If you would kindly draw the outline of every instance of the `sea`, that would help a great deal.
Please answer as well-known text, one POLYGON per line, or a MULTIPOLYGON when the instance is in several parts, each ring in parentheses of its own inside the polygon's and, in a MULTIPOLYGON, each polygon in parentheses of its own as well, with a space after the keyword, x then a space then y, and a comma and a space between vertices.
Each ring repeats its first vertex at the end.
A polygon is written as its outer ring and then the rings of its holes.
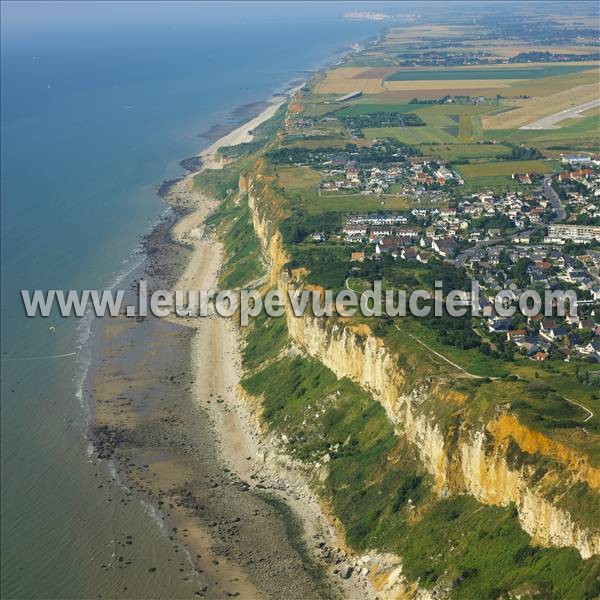
POLYGON ((1 592, 2 598, 167 598, 192 596, 191 588, 182 583, 178 565, 172 559, 173 546, 150 508, 129 495, 106 465, 98 465, 87 438, 90 411, 82 391, 90 358, 91 318, 26 317, 19 290, 102 289, 116 286, 141 262, 140 242, 167 208, 156 192, 160 182, 183 174, 179 161, 199 152, 211 142, 200 134, 234 121, 247 112, 238 109, 264 101, 343 55, 352 43, 368 40, 382 29, 381 22, 344 20, 343 12, 358 9, 354 3, 210 3, 2 2, 1 103, 1 592), (129 547, 133 567, 126 569, 115 563, 118 548, 129 547), (149 568, 159 568, 160 577, 149 577, 149 568))

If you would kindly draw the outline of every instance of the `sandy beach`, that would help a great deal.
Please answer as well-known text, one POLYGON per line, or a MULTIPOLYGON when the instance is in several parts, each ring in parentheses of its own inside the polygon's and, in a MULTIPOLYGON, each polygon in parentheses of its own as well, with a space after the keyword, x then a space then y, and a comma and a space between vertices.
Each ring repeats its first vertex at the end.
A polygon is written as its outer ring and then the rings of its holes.
POLYGON ((282 97, 267 107, 267 108, 254 118, 222 137, 199 154, 205 168, 212 169, 221 167, 221 161, 218 156, 217 151, 223 147, 232 146, 252 141, 253 137, 252 133, 254 129, 271 118, 285 101, 285 97, 282 97))
MULTIPOLYGON (((265 597, 310 598, 348 597, 361 598, 374 596, 365 573, 356 570, 351 580, 339 577, 340 567, 350 560, 298 465, 294 465, 262 431, 256 409, 240 393, 241 364, 237 329, 231 320, 208 318, 129 319, 123 316, 101 327, 101 355, 91 385, 95 414, 95 442, 99 457, 112 460, 128 488, 154 507, 176 553, 182 551, 181 584, 189 584, 190 596, 261 598, 265 597)), ((181 290, 215 288, 222 259, 222 246, 205 230, 204 221, 218 203, 196 189, 193 173, 172 184, 165 197, 179 215, 174 221, 150 235, 145 275, 156 290, 157 286, 181 290)), ((203 169, 222 166, 214 154, 219 147, 252 139, 251 130, 272 116, 281 103, 270 105, 261 115, 226 135, 203 153, 203 169)))
MULTIPOLYGON (((281 452, 265 432, 261 431, 257 408, 247 401, 239 385, 242 373, 239 349, 238 331, 233 321, 220 318, 187 320, 187 324, 196 330, 190 344, 191 356, 191 367, 195 382, 192 388, 194 402, 207 410, 216 433, 222 457, 232 472, 251 488, 269 491, 283 500, 292 510, 302 525, 302 538, 312 556, 321 563, 321 567, 327 572, 332 585, 344 591, 344 596, 352 598, 374 597, 375 594, 365 573, 357 572, 352 580, 342 579, 334 573, 334 568, 348 558, 342 549, 344 544, 324 513, 320 503, 309 487, 301 466, 295 464, 281 452), (331 561, 322 561, 323 556, 337 558, 331 561)), ((216 287, 222 256, 221 243, 207 235, 202 224, 216 203, 193 188, 193 175, 181 181, 172 189, 175 202, 198 207, 177 222, 173 229, 173 237, 192 245, 192 253, 185 269, 176 285, 176 289, 208 289, 216 287)), ((220 168, 222 163, 213 156, 220 147, 252 139, 251 130, 272 116, 281 103, 269 107, 254 119, 221 139, 203 153, 203 168, 220 168)))

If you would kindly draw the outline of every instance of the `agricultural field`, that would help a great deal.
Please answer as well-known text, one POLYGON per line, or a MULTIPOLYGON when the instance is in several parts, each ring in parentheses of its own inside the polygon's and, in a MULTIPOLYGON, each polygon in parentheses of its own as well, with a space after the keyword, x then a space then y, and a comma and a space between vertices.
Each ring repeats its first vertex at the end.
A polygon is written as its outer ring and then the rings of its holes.
MULTIPOLYGON (((317 214, 327 212, 338 212, 344 214, 355 212, 367 212, 381 210, 388 210, 392 211, 403 210, 408 210, 415 207, 414 203, 402 197, 394 196, 388 196, 381 198, 372 195, 350 194, 334 194, 322 195, 320 198, 314 198, 313 202, 308 203, 307 209, 310 214, 317 214)), ((423 204, 419 207, 427 207, 428 205, 423 204)))
POLYGON ((474 164, 459 165, 458 169, 465 178, 469 178, 481 176, 497 176, 510 175, 513 173, 547 173, 552 171, 558 167, 558 162, 551 160, 523 160, 519 161, 501 160, 496 161, 482 162, 474 164))
MULTIPOLYGON (((408 144, 415 145, 434 143, 452 144, 457 143, 465 144, 472 141, 476 141, 480 136, 481 129, 480 116, 500 110, 497 106, 489 104, 476 105, 472 104, 453 104, 455 103, 433 105, 415 103, 395 105, 403 110, 411 110, 427 124, 423 127, 366 128, 362 131, 367 139, 375 139, 383 137, 392 137, 408 144)), ((357 105, 353 108, 360 110, 360 106, 378 106, 376 105, 357 105)), ((384 104, 389 111, 394 105, 384 104)))
POLYGON ((510 177, 514 173, 527 173, 544 174, 552 172, 558 168, 560 162, 551 160, 524 160, 520 161, 496 160, 497 161, 480 162, 456 166, 457 170, 465 180, 465 191, 471 190, 476 191, 481 189, 502 190, 522 189, 522 187, 510 177))
MULTIPOLYGON (((483 139, 484 130, 518 128, 555 112, 598 97, 599 65, 597 48, 585 38, 581 38, 581 45, 570 43, 551 45, 502 37, 494 38, 484 33, 485 29, 479 26, 419 26, 391 29, 382 42, 350 60, 347 65, 330 70, 316 86, 316 92, 337 95, 360 90, 364 97, 352 106, 364 104, 406 105, 410 100, 440 98, 456 95, 497 99, 506 114, 499 111, 483 116, 482 120, 464 119, 459 123, 457 132, 445 131, 462 142, 483 139), (473 54, 486 57, 483 63, 448 67, 403 65, 400 57, 420 57, 429 48, 436 48, 437 39, 444 41, 442 54, 473 54), (527 53, 539 58, 545 54, 560 56, 558 63, 546 58, 541 62, 506 62, 527 53)), ((446 139, 444 134, 433 135, 431 131, 424 134, 427 140, 446 139)), ((404 132, 395 132, 399 139, 417 141, 404 132)), ((397 111, 410 111, 406 106, 397 111)), ((345 110, 362 110, 345 107, 345 110)))
POLYGON ((485 116, 482 121, 485 129, 518 128, 533 122, 541 118, 555 113, 559 111, 575 107, 598 98, 598 86, 597 82, 578 86, 551 94, 540 95, 532 98, 507 99, 502 101, 502 105, 507 109, 506 113, 485 116))
POLYGON ((597 152, 599 148, 598 131, 600 124, 600 116, 596 115, 579 119, 573 119, 574 123, 564 123, 558 129, 544 130, 510 129, 499 129, 484 131, 483 140, 507 141, 534 146, 540 149, 549 156, 557 156, 561 153, 572 151, 584 151, 597 152))
POLYGON ((511 154, 504 141, 514 144, 524 144, 539 148, 548 157, 557 157, 566 150, 597 151, 599 118, 597 109, 593 109, 577 118, 566 119, 556 124, 554 129, 530 130, 520 128, 548 115, 591 101, 598 96, 598 86, 589 82, 597 76, 597 71, 590 71, 589 65, 552 65, 543 67, 483 69, 476 69, 472 72, 484 72, 490 77, 500 71, 503 76, 516 72, 529 75, 529 79, 514 81, 510 79, 472 79, 467 85, 496 82, 508 87, 501 89, 478 89, 477 93, 486 99, 482 103, 464 102, 433 104, 410 102, 413 98, 458 93, 463 94, 464 90, 440 89, 441 81, 446 86, 461 85, 467 80, 452 79, 461 69, 449 71, 449 80, 388 81, 381 82, 388 88, 393 85, 406 87, 403 98, 391 91, 367 95, 333 113, 340 115, 357 115, 379 112, 414 113, 426 123, 423 127, 372 127, 363 129, 364 140, 369 141, 389 137, 418 148, 426 156, 439 159, 478 162, 477 166, 463 165, 461 171, 468 189, 486 188, 518 189, 518 185, 511 179, 512 172, 547 172, 558 167, 558 163, 515 164, 507 161, 503 166, 493 162, 491 172, 481 172, 480 160, 494 158, 500 154, 511 154), (528 96, 532 91, 540 95, 528 96), (526 97, 509 97, 518 94, 526 97))
MULTIPOLYGON (((584 35, 577 39, 564 37, 565 43, 548 44, 542 35, 533 41, 526 34, 490 36, 488 28, 478 25, 416 25, 389 29, 384 39, 362 52, 352 56, 347 62, 328 71, 315 82, 306 114, 326 114, 341 119, 379 113, 415 114, 426 125, 408 126, 399 119, 380 124, 363 122, 363 126, 350 131, 353 143, 364 145, 379 139, 392 138, 417 149, 424 157, 458 163, 468 191, 483 188, 522 189, 511 177, 514 172, 546 172, 560 167, 558 162, 499 161, 498 155, 510 155, 515 144, 536 148, 547 158, 555 159, 567 151, 598 151, 599 109, 592 109, 574 117, 570 114, 547 129, 525 129, 556 113, 581 106, 599 99, 600 66, 597 47, 584 35), (361 96, 337 106, 331 104, 342 94, 361 90, 361 96), (446 67, 435 64, 436 59, 455 61, 468 54, 470 62, 463 64, 450 62, 446 67)), ((344 138, 331 136, 332 145, 343 146, 344 138)), ((299 143, 318 145, 307 138, 299 143)), ((573 27, 584 25, 574 21, 573 27)))
POLYGON ((392 103, 388 104, 384 103, 357 103, 334 111, 332 113, 336 118, 351 116, 356 116, 381 112, 387 112, 406 113, 413 112, 424 105, 416 104, 396 104, 392 103))
POLYGON ((386 81, 412 81, 435 80, 467 80, 476 79, 487 80, 508 79, 512 80, 523 79, 531 79, 568 74, 590 69, 590 65, 552 65, 548 66, 520 66, 492 68, 477 68, 414 70, 402 70, 387 76, 386 81))
POLYGON ((469 160, 474 159, 484 159, 495 158, 498 154, 510 153, 510 148, 504 144, 481 143, 465 144, 458 143, 454 144, 419 145, 419 149, 425 157, 437 157, 449 161, 465 159, 469 160))
POLYGON ((401 127, 379 128, 365 128, 363 131, 365 138, 370 140, 388 137, 394 138, 404 143, 412 145, 435 142, 445 142, 452 143, 456 138, 451 133, 447 132, 440 128, 432 126, 425 126, 423 127, 401 127))

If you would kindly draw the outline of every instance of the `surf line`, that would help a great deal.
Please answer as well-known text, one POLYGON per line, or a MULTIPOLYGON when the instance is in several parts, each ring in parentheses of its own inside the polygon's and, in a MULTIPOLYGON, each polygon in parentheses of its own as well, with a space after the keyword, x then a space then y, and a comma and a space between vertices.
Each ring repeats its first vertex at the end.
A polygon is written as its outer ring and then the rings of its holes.
POLYGON ((76 352, 70 352, 72 353, 49 355, 29 357, 2 357, 1 361, 24 361, 41 360, 45 360, 59 358, 64 358, 74 356, 78 353, 76 352))

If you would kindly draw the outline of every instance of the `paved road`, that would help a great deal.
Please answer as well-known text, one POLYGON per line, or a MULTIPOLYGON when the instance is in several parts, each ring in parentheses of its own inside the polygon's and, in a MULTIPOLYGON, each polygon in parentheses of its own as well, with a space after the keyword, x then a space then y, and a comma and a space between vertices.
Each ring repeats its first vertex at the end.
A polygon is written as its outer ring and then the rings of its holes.
POLYGON ((552 223, 557 223, 563 221, 566 217, 566 212, 562 204, 560 199, 554 190, 551 185, 552 177, 547 175, 543 180, 542 185, 542 194, 550 203, 554 211, 554 215, 551 220, 552 223))
POLYGON ((456 267, 462 267, 467 259, 471 256, 478 250, 484 247, 495 245, 501 243, 506 243, 511 241, 516 238, 526 234, 531 234, 533 230, 529 229, 527 230, 523 230, 509 236, 505 236, 496 238, 488 239, 477 242, 474 246, 467 249, 458 255, 453 261, 456 267))
POLYGON ((547 129, 558 129, 554 126, 565 119, 574 118, 582 118, 581 113, 596 107, 600 105, 600 99, 596 99, 580 105, 562 110, 558 112, 535 121, 527 125, 520 127, 520 129, 534 130, 547 129))

